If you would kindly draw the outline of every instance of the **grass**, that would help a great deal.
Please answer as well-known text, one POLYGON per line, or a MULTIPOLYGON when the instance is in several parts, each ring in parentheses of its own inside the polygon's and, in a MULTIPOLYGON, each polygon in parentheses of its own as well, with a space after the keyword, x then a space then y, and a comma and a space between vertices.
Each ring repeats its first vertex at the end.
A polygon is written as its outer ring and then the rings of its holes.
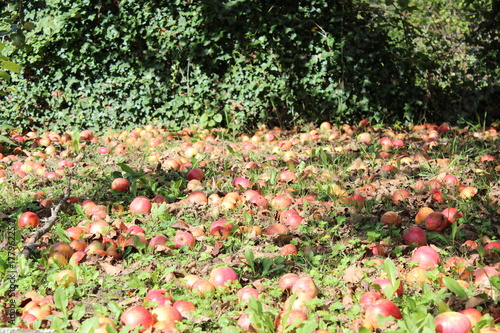
MULTIPOLYGON (((310 302, 307 319, 297 328, 283 328, 284 332, 311 332, 316 329, 349 332, 369 330, 359 301, 363 293, 376 288, 370 284, 374 279, 386 276, 395 284, 404 284, 403 296, 387 296, 401 309, 403 320, 380 319, 382 330, 388 332, 435 332, 433 317, 446 310, 460 311, 471 304, 484 314, 474 330, 497 325, 500 281, 493 277, 489 285, 476 284, 473 277, 457 273, 444 264, 452 256, 464 257, 469 271, 498 263, 498 256, 485 255, 483 246, 498 239, 500 178, 500 139, 483 136, 489 130, 477 128, 471 133, 456 128, 440 134, 435 142, 425 140, 434 128, 411 131, 405 128, 393 129, 380 127, 359 130, 353 136, 322 129, 287 132, 273 129, 276 141, 267 142, 262 131, 249 136, 251 144, 221 131, 197 130, 174 134, 150 127, 134 130, 135 137, 128 132, 104 133, 95 142, 67 143, 52 141, 57 155, 42 155, 48 148, 35 145, 33 138, 23 143, 23 152, 14 158, 7 157, 16 145, 6 145, 0 165, 5 174, 0 180, 0 220, 4 242, 0 254, 0 304, 4 310, 15 309, 13 321, 4 323, 4 327, 28 325, 21 317, 24 307, 29 301, 50 296, 53 303, 53 315, 35 322, 33 326, 64 331, 90 332, 97 327, 96 315, 110 317, 119 331, 128 331, 120 323, 120 315, 128 306, 143 304, 151 310, 153 306, 143 300, 149 290, 159 288, 168 290, 175 300, 190 300, 197 309, 175 327, 180 332, 241 332, 236 320, 246 312, 259 332, 276 332, 275 319, 290 294, 279 289, 278 280, 283 274, 291 272, 312 277, 319 290, 319 295, 310 302), (68 240, 67 228, 88 223, 89 218, 82 206, 85 199, 106 207, 106 219, 116 230, 107 237, 119 241, 119 224, 142 226, 147 241, 158 233, 170 239, 161 252, 141 243, 119 248, 122 258, 116 259, 106 255, 89 255, 78 265, 51 263, 49 247, 57 241, 68 240), (244 201, 234 206, 188 204, 185 200, 193 183, 187 183, 186 172, 193 167, 203 168, 206 177, 195 187, 208 197, 214 193, 223 199, 230 192, 244 193, 232 185, 232 178, 245 176, 269 202, 277 195, 290 196, 293 208, 304 218, 304 223, 283 235, 272 236, 244 231, 245 227, 257 226, 263 230, 277 222, 281 209, 259 207, 244 201), (441 264, 425 273, 429 283, 407 283, 407 272, 416 265, 410 260, 413 249, 402 242, 402 231, 413 224, 416 211, 427 205, 436 211, 455 206, 464 216, 442 232, 427 232, 428 243, 440 251, 441 264), (40 206, 42 199, 58 200, 65 191, 69 175, 71 179, 71 195, 78 198, 78 203, 65 206, 54 228, 40 240, 37 253, 28 260, 19 255, 30 230, 17 230, 17 218, 23 211, 34 211, 42 217, 50 216, 50 208, 40 206), (183 278, 190 273, 207 279, 212 268, 225 265, 233 267, 240 279, 229 291, 221 289, 202 298, 183 286, 183 278), (440 189, 444 199, 436 202, 428 186, 430 180, 441 179, 446 174, 456 175, 463 184, 478 189, 476 196, 463 197, 457 187, 443 185, 440 189), (156 194, 167 197, 169 202, 154 206, 149 214, 129 215, 128 206, 133 198, 140 195, 153 199, 156 194), (203 228, 207 236, 199 236, 194 247, 175 248, 173 240, 177 230, 191 230, 203 228), (404 140, 406 146, 389 150, 389 156, 381 157, 382 147, 377 140, 391 131, 404 140), (226 240, 207 234, 211 223, 223 219, 235 224, 226 240), (247 304, 237 301, 236 289, 250 285, 260 291, 260 298, 247 304), (28 164, 30 160, 44 163, 46 168, 39 172, 27 170, 23 178, 12 169, 16 161, 28 164), (63 269, 73 269, 78 283, 63 287, 56 282, 56 274, 63 269), (44 173, 59 169, 61 154, 76 165, 62 170, 60 179, 48 180, 44 173), (110 183, 118 176, 131 181, 131 189, 125 193, 110 190, 110 183), (402 219, 402 225, 383 225, 379 217, 386 211, 396 211, 402 219), (279 173, 288 169, 297 175, 297 182, 287 183, 279 181, 279 173), (400 203, 392 201, 392 192, 407 189, 411 196, 400 203), (297 255, 280 255, 280 248, 288 242, 297 246, 297 255), (355 136, 363 131, 371 132, 372 143, 358 143, 355 136), (164 164, 167 159, 176 159, 184 165, 180 168, 167 169, 164 164), (161 146, 149 147, 149 136, 161 137, 161 146), (126 151, 119 156, 112 153, 118 143, 126 144, 126 151), (98 146, 111 146, 111 154, 97 154, 98 146), (362 194, 365 200, 358 204, 348 199, 355 194, 362 194), (396 166, 395 173, 383 172, 382 167, 389 164, 396 166), (15 283, 7 279, 11 267, 16 269, 15 283), (192 157, 185 154, 189 146, 200 148, 192 157), (465 247, 466 240, 477 242, 477 250, 465 247), (497 160, 481 162, 480 157, 487 153, 497 160), (425 181, 423 189, 414 188, 417 180, 425 181), (292 144, 288 150, 279 148, 283 142, 292 144), (451 281, 462 280, 468 284, 458 286, 451 281), (249 169, 248 162, 255 162, 257 166, 249 169), (418 161, 416 154, 428 157, 418 161)), ((87 232, 82 238, 87 243, 104 237, 87 232)))

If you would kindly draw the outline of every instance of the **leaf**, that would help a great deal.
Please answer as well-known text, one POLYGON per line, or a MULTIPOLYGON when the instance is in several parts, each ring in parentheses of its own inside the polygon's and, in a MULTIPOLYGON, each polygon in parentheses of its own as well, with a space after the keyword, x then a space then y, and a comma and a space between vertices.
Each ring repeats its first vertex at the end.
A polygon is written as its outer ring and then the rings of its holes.
POLYGON ((249 265, 253 272, 255 272, 255 267, 254 262, 255 260, 253 251, 249 248, 247 248, 244 253, 244 255, 248 265, 249 265))
POLYGON ((499 275, 495 275, 490 277, 490 284, 498 290, 500 291, 500 277, 499 275))
POLYGON ((386 258, 384 261, 384 271, 388 276, 392 286, 395 288, 399 287, 397 285, 396 287, 397 282, 396 267, 394 263, 390 258, 386 258))
POLYGON ((86 314, 86 309, 84 304, 82 303, 77 303, 73 309, 72 318, 72 319, 79 320, 86 314))
POLYGON ((58 225, 56 231, 57 234, 59 238, 63 241, 68 243, 72 241, 71 240, 67 232, 62 227, 58 225))
POLYGON ((8 70, 15 72, 15 73, 19 73, 21 68, 21 66, 13 62, 9 61, 2 61, 0 66, 5 69, 8 70))
POLYGON ((65 290, 62 288, 57 288, 54 294, 54 302, 57 308, 63 312, 65 313, 67 311, 68 301, 68 297, 65 290))
POLYGON ((461 286, 453 279, 449 277, 443 277, 443 282, 446 287, 447 288, 457 296, 461 298, 466 298, 468 295, 466 289, 461 286))
POLYGON ((10 81, 11 77, 6 71, 0 70, 0 78, 2 78, 7 81, 10 81))
POLYGON ((78 333, 93 333, 95 329, 96 328, 97 328, 99 324, 98 318, 99 317, 95 316, 86 320, 85 320, 79 328, 77 332, 78 333))

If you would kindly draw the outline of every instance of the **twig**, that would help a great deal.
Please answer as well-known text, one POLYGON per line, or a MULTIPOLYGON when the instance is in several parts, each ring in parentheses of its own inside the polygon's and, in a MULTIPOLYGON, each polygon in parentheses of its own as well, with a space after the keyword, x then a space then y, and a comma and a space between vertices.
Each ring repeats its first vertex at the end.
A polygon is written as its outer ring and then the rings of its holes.
POLYGON ((24 248, 22 254, 28 259, 33 251, 40 245, 36 243, 41 237, 51 229, 57 219, 57 215, 59 211, 63 204, 67 201, 70 196, 71 190, 71 177, 68 177, 68 183, 65 194, 57 204, 56 206, 51 209, 51 216, 43 219, 43 226, 39 229, 34 232, 31 236, 27 243, 23 245, 24 248))

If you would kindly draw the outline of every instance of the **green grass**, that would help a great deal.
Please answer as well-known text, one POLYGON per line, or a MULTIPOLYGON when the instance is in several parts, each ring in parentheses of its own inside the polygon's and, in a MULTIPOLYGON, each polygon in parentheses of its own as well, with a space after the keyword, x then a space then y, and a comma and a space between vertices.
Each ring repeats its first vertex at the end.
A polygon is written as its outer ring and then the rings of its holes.
MULTIPOLYGON (((140 139, 136 146, 129 145, 124 155, 98 155, 97 147, 110 144, 102 135, 97 143, 67 144, 53 143, 58 154, 62 153, 76 165, 61 178, 51 181, 32 171, 20 178, 12 169, 13 162, 6 158, 0 161, 6 175, 0 179, 0 222, 3 230, 13 224, 15 232, 1 231, 6 244, 0 251, 0 305, 6 308, 12 299, 16 312, 15 321, 3 326, 20 326, 23 308, 31 299, 53 297, 54 316, 35 323, 35 327, 52 328, 59 332, 70 331, 86 332, 96 326, 95 315, 110 317, 121 332, 128 330, 120 324, 120 315, 128 306, 145 304, 144 297, 149 290, 157 288, 167 289, 175 300, 190 300, 198 309, 175 327, 182 332, 241 332, 236 320, 246 312, 260 332, 276 332, 274 321, 290 293, 279 290, 278 281, 283 274, 291 272, 312 277, 319 290, 318 296, 311 301, 307 318, 295 332, 310 332, 321 328, 333 332, 363 331, 364 309, 358 304, 362 294, 375 288, 369 284, 375 279, 387 275, 395 284, 404 283, 404 294, 390 299, 399 306, 404 319, 382 323, 385 332, 435 332, 433 317, 445 310, 462 310, 470 299, 479 297, 483 300, 474 306, 485 314, 475 329, 493 325, 494 308, 500 299, 498 279, 492 278, 492 286, 478 285, 446 267, 445 261, 454 255, 466 258, 468 270, 495 264, 499 258, 485 255, 483 248, 487 242, 498 240, 500 178, 499 173, 500 139, 483 141, 480 128, 475 129, 477 136, 457 129, 441 134, 436 145, 429 146, 420 135, 403 128, 393 131, 404 136, 405 146, 391 151, 388 159, 380 158, 379 138, 387 135, 388 127, 370 129, 373 139, 370 144, 356 142, 356 135, 330 139, 331 131, 320 131, 317 140, 305 140, 300 131, 275 133, 278 139, 272 143, 263 140, 248 151, 243 151, 241 138, 222 132, 195 131, 189 136, 175 136, 167 139, 167 133, 155 132, 164 139, 159 147, 149 148, 147 140, 140 139), (79 265, 48 263, 49 245, 67 238, 64 229, 88 222, 89 218, 79 204, 66 205, 61 211, 55 227, 39 241, 38 251, 28 260, 21 256, 22 245, 32 231, 17 229, 17 218, 23 211, 34 211, 42 217, 50 216, 50 209, 41 207, 38 192, 43 191, 45 198, 57 201, 66 192, 67 178, 71 175, 71 196, 105 206, 108 216, 104 219, 115 226, 136 224, 144 228, 146 241, 158 233, 168 237, 167 248, 157 252, 146 244, 118 248, 123 258, 118 260, 109 256, 90 255, 79 265), (205 195, 218 194, 222 199, 229 192, 244 192, 231 185, 234 177, 247 177, 268 200, 279 194, 292 197, 292 206, 304 219, 304 223, 285 235, 267 236, 264 229, 278 221, 279 208, 262 209, 244 201, 232 209, 211 205, 192 205, 182 201, 190 192, 186 175, 187 169, 167 170, 162 163, 168 158, 180 159, 204 170, 205 177, 198 186, 205 195), (404 229, 415 224, 414 218, 419 208, 428 205, 437 212, 451 206, 459 209, 464 216, 442 232, 427 232, 428 242, 440 250, 441 261, 437 268, 427 271, 428 284, 408 284, 404 276, 416 264, 409 262, 413 249, 403 244, 401 236, 404 229), (229 290, 218 290, 212 295, 202 298, 184 287, 182 278, 191 273, 207 279, 212 267, 229 265, 239 274, 239 281, 229 290), (446 174, 455 174, 463 184, 479 189, 475 197, 463 198, 457 188, 442 186, 444 201, 433 201, 429 188, 415 189, 415 181, 438 179, 446 174), (144 195, 151 199, 158 194, 166 196, 170 202, 154 206, 150 214, 130 215, 126 209, 134 197, 144 195), (193 227, 205 229, 207 236, 198 237, 194 248, 174 248, 173 238, 178 229, 191 231, 193 227), (207 234, 212 222, 225 219, 235 224, 227 240, 207 234), (237 288, 246 286, 256 287, 260 293, 259 300, 244 304, 236 298, 237 288), (64 288, 56 283, 56 274, 63 269, 74 270, 78 283, 64 288), (277 141, 286 139, 294 144, 291 149, 297 156, 294 162, 285 162, 277 141), (402 226, 383 225, 379 218, 385 211, 396 211, 402 219, 402 226), (126 193, 110 190, 110 183, 117 177, 128 178, 132 188, 126 193), (184 157, 186 147, 193 144, 213 146, 193 157, 184 157), (427 146, 429 161, 400 162, 401 157, 413 157, 427 146), (285 169, 294 172, 299 180, 292 183, 279 182, 278 174, 285 169), (396 189, 408 189, 410 198, 395 204, 390 197, 396 189), (280 247, 288 243, 296 244, 299 254, 283 256, 279 253, 280 247), (459 288, 448 279, 444 287, 440 284, 443 276, 467 281, 468 286, 459 288), (361 206, 345 200, 355 194, 363 194, 365 201, 361 206), (9 266, 17 269, 16 286, 6 278, 9 266), (392 174, 381 173, 381 167, 393 164, 399 170, 392 174), (257 226, 264 231, 262 235, 244 232, 242 228, 257 226), (462 244, 469 240, 478 242, 478 250, 470 250, 462 244), (479 158, 485 154, 493 155, 497 161, 480 163, 479 158), (369 248, 375 244, 379 246, 381 255, 375 255, 369 248), (212 142, 203 142, 208 133, 217 138, 212 142), (247 162, 257 162, 257 168, 246 169, 247 162), (449 159, 447 166, 438 159, 449 159)), ((46 171, 57 170, 60 156, 30 157, 46 150, 29 140, 23 146, 25 153, 17 156, 17 161, 25 162, 31 159, 45 163, 46 171)), ((87 234, 82 238, 87 242, 104 239, 98 235, 87 234)), ((123 131, 115 140, 126 143, 129 135, 123 131)), ((119 229, 108 236, 120 243, 119 229)), ((3 153, 6 157, 15 146, 7 145, 3 153)))

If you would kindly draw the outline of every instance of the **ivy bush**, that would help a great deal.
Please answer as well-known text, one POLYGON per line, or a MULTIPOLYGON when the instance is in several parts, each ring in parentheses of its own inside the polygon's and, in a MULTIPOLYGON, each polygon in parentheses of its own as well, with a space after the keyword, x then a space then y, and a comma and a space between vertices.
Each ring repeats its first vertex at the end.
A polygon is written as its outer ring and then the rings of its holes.
POLYGON ((260 123, 287 125, 303 121, 343 121, 366 118, 376 121, 418 121, 429 108, 447 104, 448 70, 432 48, 417 49, 423 35, 411 22, 414 8, 408 2, 404 7, 360 1, 296 0, 282 0, 271 2, 260 0, 189 1, 183 0, 156 1, 146 0, 99 1, 40 0, 24 3, 23 20, 34 24, 30 31, 25 31, 24 51, 13 54, 16 61, 24 66, 23 75, 15 79, 16 90, 0 102, 3 113, 0 120, 23 128, 43 126, 59 130, 70 127, 118 127, 158 122, 173 128, 197 124, 203 127, 226 126, 238 129, 260 123), (439 103, 435 102, 429 92, 439 96, 439 103))

